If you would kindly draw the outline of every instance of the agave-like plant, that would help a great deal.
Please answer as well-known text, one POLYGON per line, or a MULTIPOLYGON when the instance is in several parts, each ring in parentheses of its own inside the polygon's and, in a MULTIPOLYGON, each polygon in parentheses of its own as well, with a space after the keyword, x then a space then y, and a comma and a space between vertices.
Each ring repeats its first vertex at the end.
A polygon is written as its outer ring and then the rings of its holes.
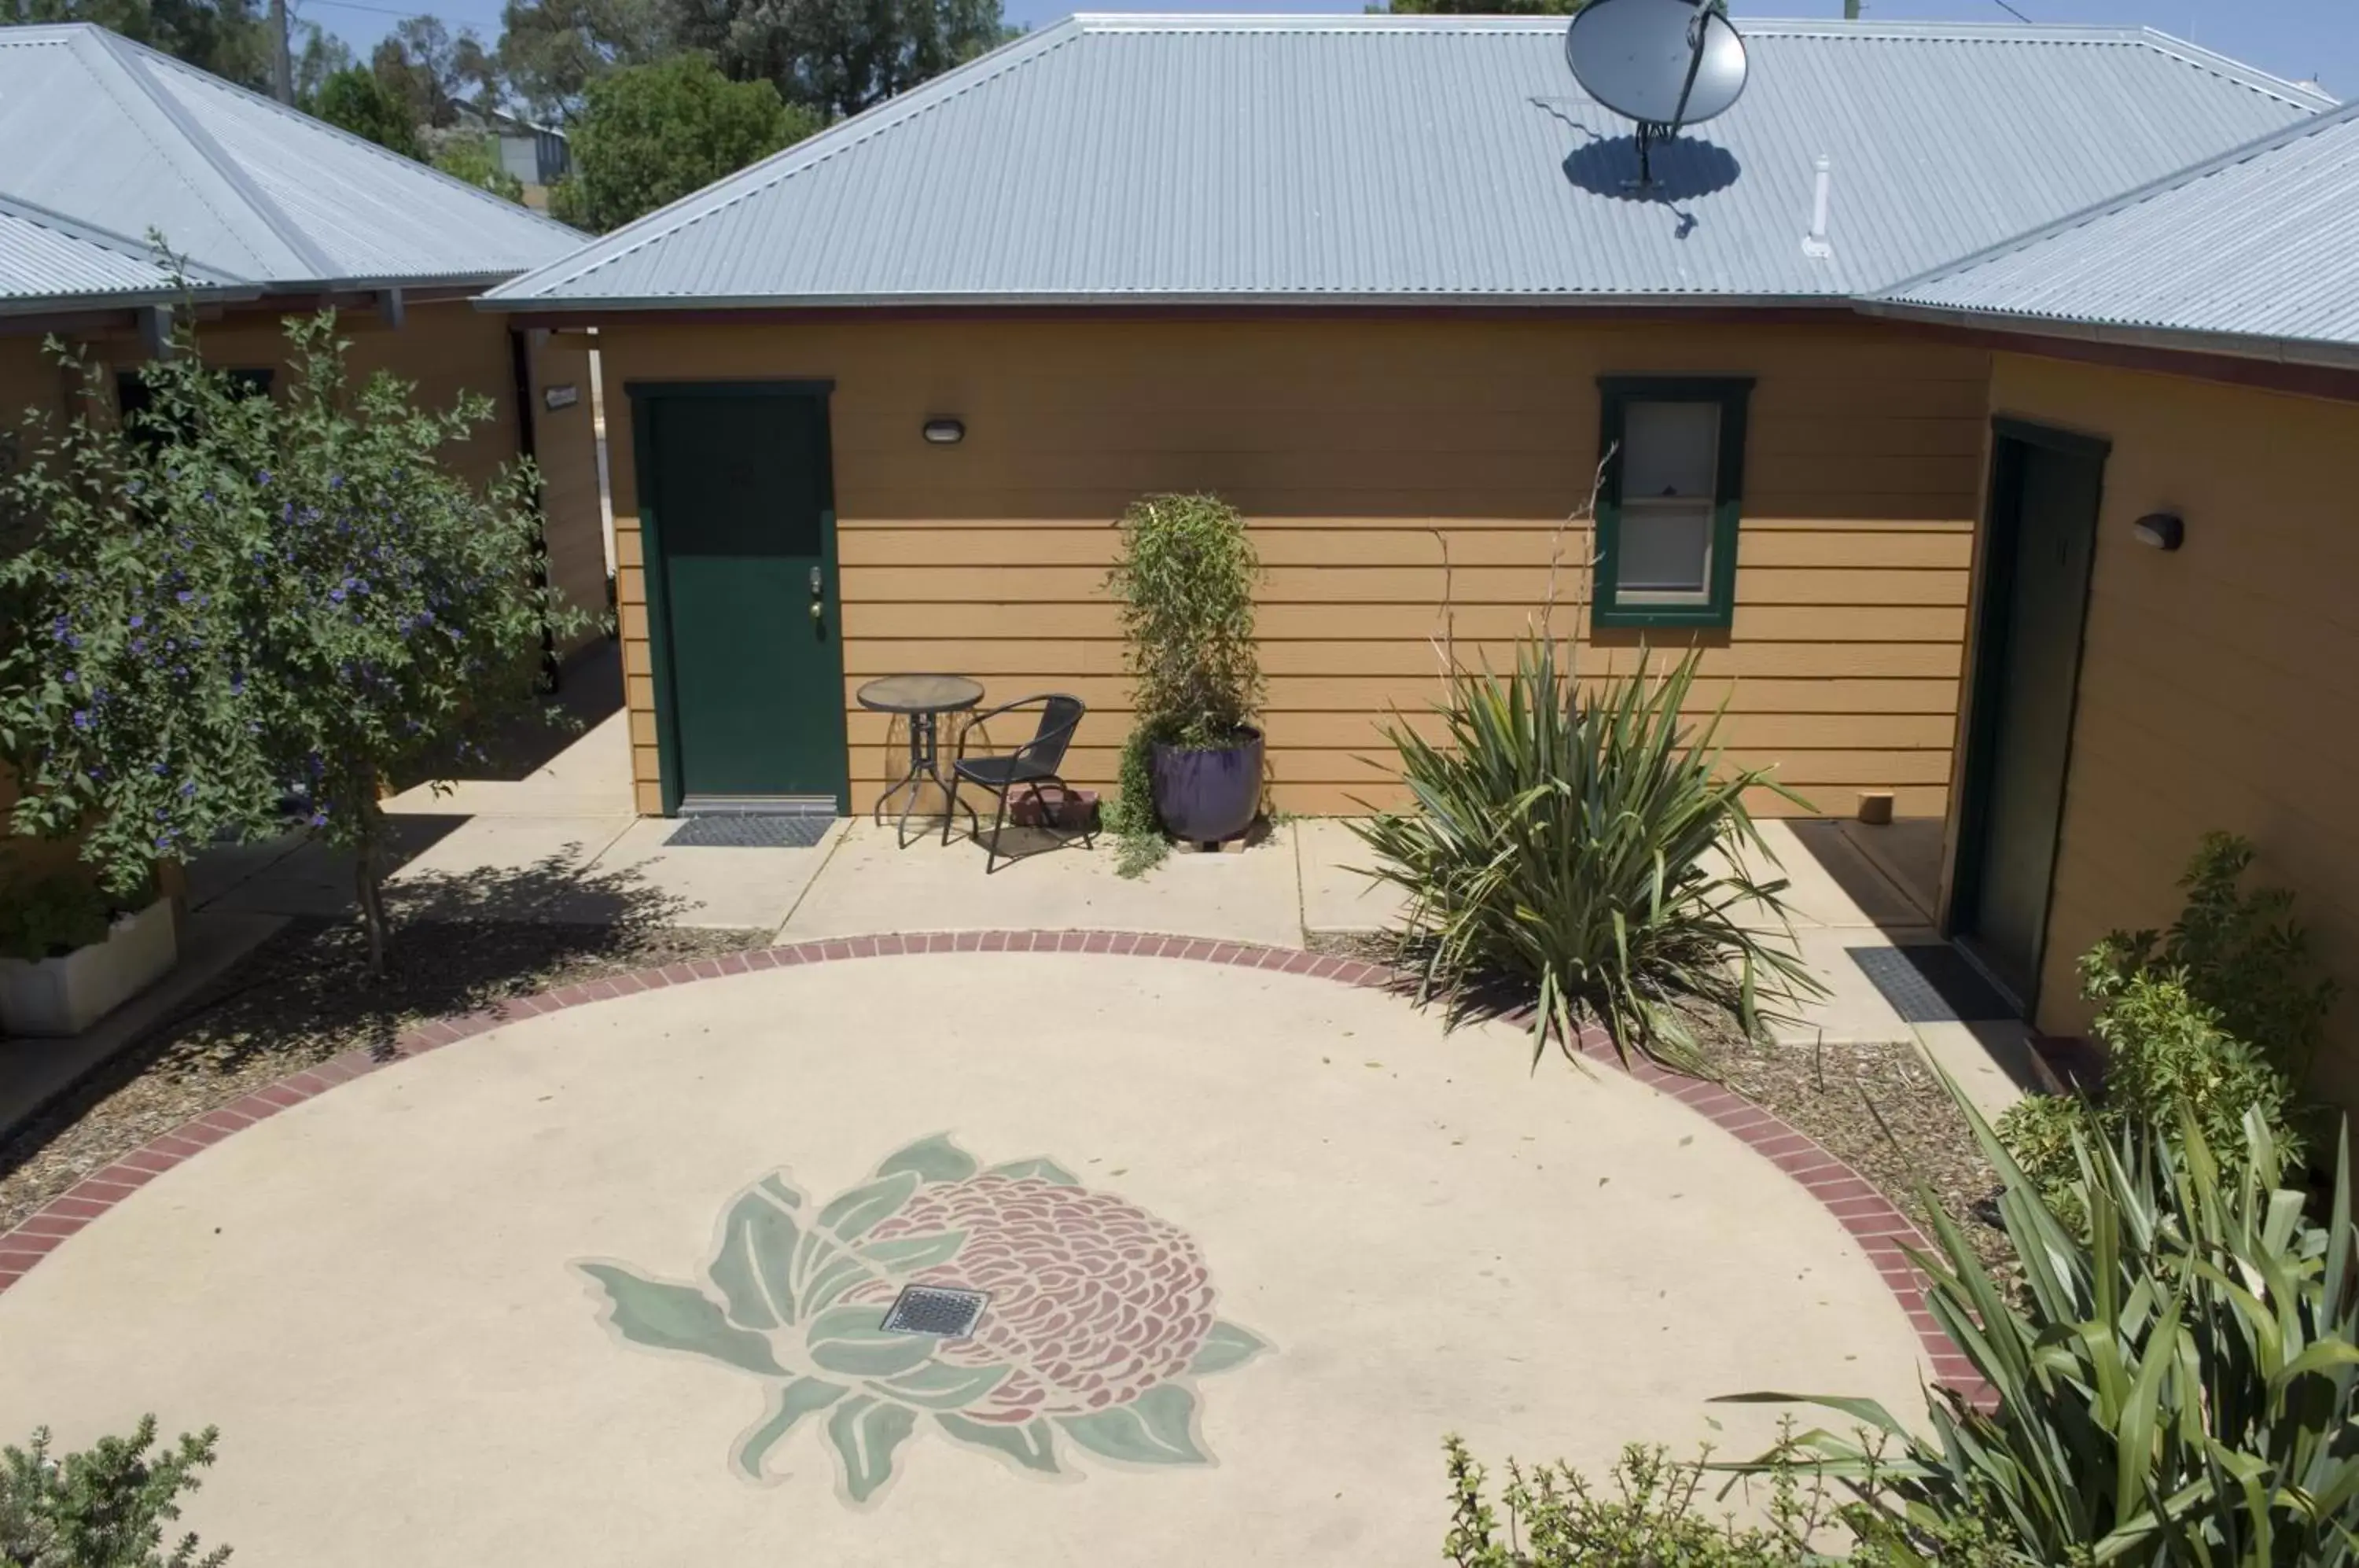
POLYGON ((1683 715, 1700 657, 1691 652, 1658 679, 1642 648, 1635 673, 1607 680, 1584 699, 1549 637, 1534 635, 1520 644, 1512 673, 1453 670, 1441 703, 1448 740, 1437 746, 1398 723, 1385 731, 1415 805, 1353 823, 1379 860, 1370 874, 1407 891, 1408 931, 1429 939, 1420 995, 1503 982, 1536 988, 1535 1057, 1554 1039, 1570 1051, 1583 1018, 1599 1021, 1626 1060, 1634 1047, 1679 1069, 1702 1069, 1682 1003, 1723 1011, 1755 1037, 1793 1000, 1824 992, 1793 948, 1781 877, 1756 877, 1745 866, 1777 866, 1746 806, 1746 791, 1762 788, 1807 807, 1762 768, 1726 768, 1716 738, 1721 712, 1693 725, 1683 715), (1706 856, 1723 850, 1726 869, 1714 871, 1706 856))
POLYGON ((1744 1399, 1809 1399, 1883 1434, 1880 1441, 1812 1431, 1794 1442, 1897 1529, 1924 1533, 1974 1507, 2010 1531, 2025 1563, 2252 1568, 2349 1568, 2359 1562, 2359 1422, 2353 1399, 2359 1338, 2347 1139, 2322 1224, 2308 1213, 2309 1194, 2283 1185, 2284 1152, 2262 1116, 2245 1118, 2246 1163, 2227 1174, 2190 1117, 2171 1129, 2131 1128, 2111 1141, 2092 1119, 2073 1138, 2088 1239, 2060 1218, 1962 1096, 1959 1103, 2006 1190, 1999 1204, 2025 1274, 2024 1301, 2009 1301, 1953 1225, 1930 1203, 1940 1254, 1915 1259, 1930 1280, 1928 1307, 1996 1393, 1995 1409, 1980 1409, 1950 1391, 1928 1399, 1932 1437, 1912 1434, 1874 1400, 1767 1394, 1744 1399))

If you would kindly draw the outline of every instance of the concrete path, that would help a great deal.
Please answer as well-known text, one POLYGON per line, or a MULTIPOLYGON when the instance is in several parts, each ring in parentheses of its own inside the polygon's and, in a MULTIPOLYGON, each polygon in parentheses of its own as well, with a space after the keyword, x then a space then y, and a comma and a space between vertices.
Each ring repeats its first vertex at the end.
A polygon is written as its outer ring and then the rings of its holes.
POLYGON ((1627 1439, 1758 1446, 1775 1413, 1702 1401, 1750 1388, 1825 1389, 1917 1410, 1918 1338, 1861 1245, 1815 1196, 1689 1106, 1614 1072, 1531 1066, 1518 1032, 1493 1026, 1451 1035, 1395 996, 1277 971, 1093 954, 966 953, 816 964, 707 980, 522 1019, 292 1105, 139 1186, 0 1295, 0 1343, 42 1349, 0 1358, 0 1430, 49 1422, 71 1444, 156 1410, 168 1431, 218 1422, 223 1454, 186 1521, 255 1563, 429 1564, 810 1562, 852 1564, 1412 1563, 1433 1557, 1444 1523, 1439 1440, 1458 1430, 1487 1458, 1562 1456, 1601 1469, 1627 1439), (881 1316, 911 1281, 991 1293, 971 1338, 943 1341, 882 1331, 881 1316))

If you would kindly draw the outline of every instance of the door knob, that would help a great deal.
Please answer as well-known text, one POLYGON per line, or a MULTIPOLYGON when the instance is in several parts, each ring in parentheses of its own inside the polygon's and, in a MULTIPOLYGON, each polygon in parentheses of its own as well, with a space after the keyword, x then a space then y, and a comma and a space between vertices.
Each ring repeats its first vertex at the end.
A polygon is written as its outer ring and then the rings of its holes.
POLYGON ((814 623, 823 620, 824 616, 824 606, 821 602, 814 600, 809 606, 810 617, 814 623))

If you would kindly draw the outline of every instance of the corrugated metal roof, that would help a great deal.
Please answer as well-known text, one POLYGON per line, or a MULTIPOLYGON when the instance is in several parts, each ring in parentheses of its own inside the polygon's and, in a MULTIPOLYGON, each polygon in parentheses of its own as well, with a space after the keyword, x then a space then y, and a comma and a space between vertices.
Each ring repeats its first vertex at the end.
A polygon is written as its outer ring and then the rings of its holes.
POLYGON ((62 303, 92 302, 114 305, 167 302, 183 297, 221 298, 226 281, 202 269, 187 270, 176 280, 170 262, 147 245, 91 229, 32 205, 0 198, 0 314, 20 312, 34 306, 53 310, 62 303))
POLYGON ((2353 103, 1894 289, 1879 300, 1962 317, 2003 317, 2024 322, 2200 336, 2245 354, 2273 345, 2287 357, 2359 362, 2359 104, 2353 103))
POLYGON ((1627 125, 1582 94, 1563 63, 1561 19, 1486 16, 1221 17, 1079 16, 1017 41, 492 292, 486 303, 531 306, 1240 299, 1530 300, 1572 297, 1837 298, 1885 286, 2326 108, 2321 96, 2145 29, 1751 22, 1751 83, 1735 108, 1657 154, 1661 191, 1636 200, 1621 187, 1636 165, 1627 125), (1832 256, 1803 254, 1817 156, 1832 159, 1832 256))
POLYGON ((160 234, 173 250, 226 276, 268 286, 334 286, 492 280, 552 260, 577 247, 584 236, 556 223, 92 25, 0 27, 0 192, 114 234, 160 234))

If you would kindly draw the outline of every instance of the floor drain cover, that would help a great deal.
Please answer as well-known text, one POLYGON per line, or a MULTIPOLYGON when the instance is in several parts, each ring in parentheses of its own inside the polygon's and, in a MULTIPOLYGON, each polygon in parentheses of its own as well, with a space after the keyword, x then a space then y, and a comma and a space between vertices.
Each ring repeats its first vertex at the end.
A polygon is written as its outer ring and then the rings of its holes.
POLYGON ((719 813, 687 818, 664 842, 669 846, 810 848, 817 845, 834 822, 832 817, 816 814, 766 815, 719 813))
POLYGON ((1956 1021, 1970 1022, 2013 1020, 2017 1016, 1998 992, 1953 947, 1921 943, 1888 947, 1847 949, 1850 957, 1905 1021, 1912 1023, 1956 1021))
POLYGON ((981 1318, 988 1299, 985 1293, 964 1290, 911 1285, 905 1288, 880 1325, 886 1331, 953 1338, 968 1337, 981 1318))

